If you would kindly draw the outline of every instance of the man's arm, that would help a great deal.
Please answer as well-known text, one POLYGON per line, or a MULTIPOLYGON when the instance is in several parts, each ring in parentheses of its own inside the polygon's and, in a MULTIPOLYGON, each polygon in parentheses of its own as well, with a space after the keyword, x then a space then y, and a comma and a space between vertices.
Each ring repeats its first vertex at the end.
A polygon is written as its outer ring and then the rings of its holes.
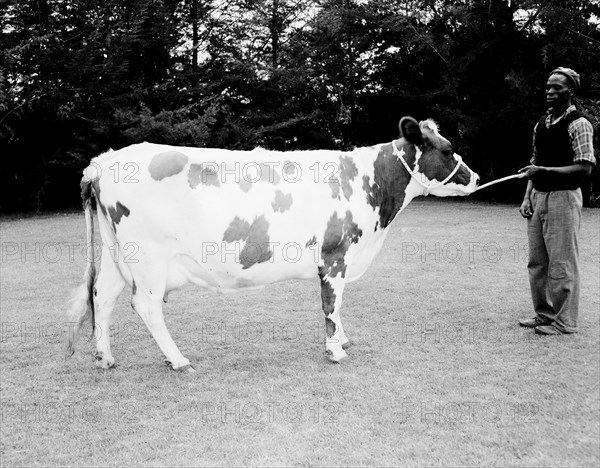
POLYGON ((563 178, 569 178, 578 182, 582 181, 591 174, 592 168, 592 164, 587 162, 581 162, 569 166, 559 167, 549 167, 530 165, 523 168, 518 171, 523 177, 528 179, 527 187, 523 201, 520 208, 520 212, 523 217, 527 218, 532 216, 533 212, 532 204, 530 198, 531 192, 533 188, 533 184, 532 179, 542 176, 553 176, 563 178))
POLYGON ((528 180, 526 189, 524 199, 519 210, 521 214, 524 218, 528 218, 532 216, 533 212, 532 202, 530 197, 533 188, 533 184, 531 180, 528 180))
POLYGON ((560 167, 549 167, 530 165, 520 169, 518 172, 522 174, 524 178, 532 180, 531 179, 542 176, 557 176, 561 178, 566 177, 579 181, 591 174, 592 168, 592 164, 587 162, 581 162, 572 165, 560 167))
MULTIPOLYGON (((533 208, 531 200, 531 193, 533 188, 533 184, 531 180, 528 180, 524 198, 519 210, 521 214, 524 218, 528 218, 532 216, 533 212, 533 208)), ((532 156, 530 162, 531 165, 535 165, 537 160, 537 148, 535 142, 535 137, 538 128, 539 122, 534 126, 532 142, 532 156)))

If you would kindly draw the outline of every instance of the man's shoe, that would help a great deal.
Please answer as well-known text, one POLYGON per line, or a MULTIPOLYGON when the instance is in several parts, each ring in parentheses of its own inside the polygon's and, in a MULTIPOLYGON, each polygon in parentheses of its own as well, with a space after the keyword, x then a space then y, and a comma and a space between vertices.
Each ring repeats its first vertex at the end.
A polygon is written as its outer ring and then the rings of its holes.
POLYGON ((541 320, 537 317, 533 317, 535 318, 519 320, 519 325, 523 327, 531 328, 535 328, 535 327, 547 325, 548 323, 541 320))
POLYGON ((541 326, 536 326, 534 330, 536 334, 543 335, 561 335, 564 333, 562 332, 552 325, 543 325, 541 326))

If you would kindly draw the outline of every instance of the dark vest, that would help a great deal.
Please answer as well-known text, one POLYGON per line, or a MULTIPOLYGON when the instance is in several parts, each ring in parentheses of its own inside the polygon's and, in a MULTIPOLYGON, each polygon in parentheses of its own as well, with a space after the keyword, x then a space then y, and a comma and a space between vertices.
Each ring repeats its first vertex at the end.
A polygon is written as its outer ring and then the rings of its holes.
MULTIPOLYGON (((535 143, 537 154, 536 161, 536 165, 548 167, 560 167, 574 165, 574 154, 568 131, 569 125, 578 118, 582 117, 589 121, 591 120, 583 113, 576 110, 569 113, 558 122, 547 128, 545 122, 546 116, 542 117, 538 123, 535 135, 535 143)), ((533 179, 533 186, 536 190, 544 192, 562 190, 573 190, 580 187, 582 180, 570 177, 561 176, 557 176, 553 174, 544 174, 533 179)))

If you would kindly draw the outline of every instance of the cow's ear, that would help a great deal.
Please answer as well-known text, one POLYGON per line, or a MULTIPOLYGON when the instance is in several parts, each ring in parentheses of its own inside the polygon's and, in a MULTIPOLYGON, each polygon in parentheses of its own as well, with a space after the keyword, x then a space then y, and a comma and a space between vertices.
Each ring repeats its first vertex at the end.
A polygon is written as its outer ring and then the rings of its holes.
POLYGON ((419 145, 423 143, 423 137, 421 129, 418 123, 414 118, 406 116, 401 119, 399 125, 401 136, 407 140, 411 143, 419 145))

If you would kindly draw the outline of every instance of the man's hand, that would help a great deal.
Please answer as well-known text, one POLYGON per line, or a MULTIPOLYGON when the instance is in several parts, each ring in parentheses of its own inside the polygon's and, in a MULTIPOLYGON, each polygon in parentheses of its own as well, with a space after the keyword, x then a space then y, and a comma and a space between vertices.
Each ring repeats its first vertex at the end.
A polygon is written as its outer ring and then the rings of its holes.
POLYGON ((529 218, 532 216, 533 212, 532 204, 529 198, 525 198, 521 205, 519 210, 521 214, 524 218, 529 218))
POLYGON ((527 179, 531 179, 533 178, 544 170, 542 167, 534 165, 531 165, 524 167, 519 170, 518 173, 522 174, 522 177, 527 179))

